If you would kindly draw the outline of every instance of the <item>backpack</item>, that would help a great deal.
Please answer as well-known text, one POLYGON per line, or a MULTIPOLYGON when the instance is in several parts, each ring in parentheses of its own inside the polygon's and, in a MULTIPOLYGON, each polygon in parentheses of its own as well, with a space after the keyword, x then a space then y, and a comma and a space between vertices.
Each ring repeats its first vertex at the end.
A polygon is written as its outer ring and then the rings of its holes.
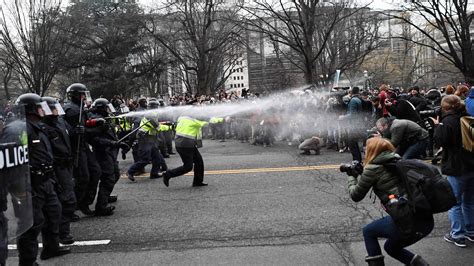
POLYGON ((384 165, 396 173, 399 178, 401 188, 406 191, 408 202, 413 211, 421 210, 421 211, 435 214, 447 211, 458 202, 449 183, 446 178, 444 178, 437 167, 416 159, 401 159, 384 165))
POLYGON ((462 139, 462 147, 466 150, 470 152, 474 152, 474 117, 470 116, 464 116, 460 118, 461 129, 462 139))

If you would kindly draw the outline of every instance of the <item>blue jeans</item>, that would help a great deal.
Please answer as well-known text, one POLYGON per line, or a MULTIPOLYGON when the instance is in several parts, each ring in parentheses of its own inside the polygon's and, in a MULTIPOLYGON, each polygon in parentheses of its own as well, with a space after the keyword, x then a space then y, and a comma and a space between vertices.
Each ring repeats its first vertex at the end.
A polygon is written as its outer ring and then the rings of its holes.
POLYGON ((402 156, 403 159, 420 159, 421 157, 425 152, 428 145, 428 138, 421 140, 410 146, 406 149, 402 156))
POLYGON ((434 221, 432 215, 423 216, 423 217, 415 215, 415 234, 409 238, 405 239, 400 239, 398 229, 390 216, 386 216, 380 219, 374 221, 363 228, 363 234, 367 252, 368 252, 368 256, 372 256, 383 255, 377 238, 386 238, 387 240, 384 245, 384 249, 390 256, 407 265, 409 265, 414 256, 413 253, 404 248, 417 242, 430 233, 434 226, 434 221))
POLYGON ((457 199, 458 203, 448 211, 448 215, 451 222, 451 236, 454 238, 464 238, 466 234, 473 236, 474 234, 474 172, 460 177, 448 176, 448 180, 452 187, 455 195, 457 199))

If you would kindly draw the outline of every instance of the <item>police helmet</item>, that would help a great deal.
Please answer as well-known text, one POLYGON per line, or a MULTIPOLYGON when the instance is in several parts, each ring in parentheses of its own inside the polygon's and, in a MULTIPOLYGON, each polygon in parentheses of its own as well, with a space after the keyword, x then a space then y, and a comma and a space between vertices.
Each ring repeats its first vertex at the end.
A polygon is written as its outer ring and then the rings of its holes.
POLYGON ((65 114, 64 110, 60 104, 57 99, 53 98, 54 97, 44 96, 46 97, 42 97, 42 100, 47 103, 49 107, 53 113, 53 115, 63 115, 65 114), (58 111, 57 112, 57 114, 54 113, 54 110, 58 111))
POLYGON ((163 99, 159 99, 158 102, 160 107, 165 107, 165 103, 163 99))
POLYGON ((139 107, 140 106, 144 108, 148 107, 147 106, 147 99, 143 97, 140 97, 138 100, 139 107))
POLYGON ((83 95, 90 101, 91 99, 89 90, 87 88, 84 84, 80 83, 72 83, 66 90, 67 96, 72 100, 80 100, 82 95, 83 95))
POLYGON ((152 98, 152 99, 149 100, 148 104, 148 108, 150 109, 154 109, 159 107, 160 106, 160 102, 159 104, 158 100, 152 98))
POLYGON ((45 115, 51 115, 52 113, 46 102, 41 99, 43 98, 36 94, 32 93, 25 93, 27 94, 20 95, 17 99, 15 103, 16 107, 24 107, 25 113, 28 114, 32 114, 37 115, 41 117, 45 115), (38 111, 42 109, 42 112, 38 111))
POLYGON ((98 98, 93 102, 92 107, 96 109, 96 110, 109 111, 112 113, 115 113, 115 109, 113 106, 107 99, 103 98, 98 98), (108 109, 110 110, 107 110, 108 109))

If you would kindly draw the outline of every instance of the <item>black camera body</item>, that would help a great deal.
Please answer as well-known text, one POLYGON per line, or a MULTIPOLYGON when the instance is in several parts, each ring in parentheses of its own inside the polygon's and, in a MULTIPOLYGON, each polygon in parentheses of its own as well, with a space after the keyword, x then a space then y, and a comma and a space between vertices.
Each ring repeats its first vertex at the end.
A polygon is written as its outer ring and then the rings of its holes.
POLYGON ((428 110, 420 111, 419 113, 421 118, 426 118, 431 117, 436 118, 437 116, 441 116, 441 108, 440 106, 436 106, 428 110))
POLYGON ((355 160, 350 163, 342 164, 341 163, 339 170, 341 171, 339 172, 344 172, 348 175, 350 176, 357 177, 363 172, 363 167, 362 163, 356 160, 355 160))
POLYGON ((420 125, 424 128, 429 131, 432 131, 434 128, 434 124, 432 120, 430 118, 442 117, 441 116, 441 108, 440 106, 437 106, 433 107, 429 110, 420 111, 419 113, 422 120, 420 125))

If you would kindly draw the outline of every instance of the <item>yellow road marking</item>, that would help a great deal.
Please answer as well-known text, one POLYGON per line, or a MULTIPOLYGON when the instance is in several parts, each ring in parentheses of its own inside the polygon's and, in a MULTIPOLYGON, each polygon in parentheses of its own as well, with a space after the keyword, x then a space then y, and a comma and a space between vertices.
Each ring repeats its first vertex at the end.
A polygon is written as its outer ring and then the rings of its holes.
MULTIPOLYGON (((235 174, 257 173, 276 172, 282 172, 301 171, 322 170, 335 169, 339 169, 339 165, 321 165, 317 166, 299 166, 289 167, 267 168, 255 168, 241 169, 215 170, 211 170, 205 171, 205 175, 212 175, 235 174)), ((150 173, 146 173, 141 175, 137 175, 136 177, 148 177, 150 173)), ((193 175, 193 173, 191 172, 185 175, 193 175)))
MULTIPOLYGON (((340 165, 339 164, 335 165, 328 165, 306 166, 297 166, 287 167, 265 168, 255 168, 239 169, 235 169, 211 170, 205 171, 205 175, 214 175, 237 174, 257 173, 278 172, 282 172, 301 171, 324 170, 339 169, 340 165)), ((148 177, 150 173, 145 173, 140 175, 134 177, 148 177)), ((187 176, 194 175, 191 171, 190 173, 184 174, 187 176)), ((122 175, 122 178, 127 178, 126 175, 122 175)), ((432 162, 427 160, 423 160, 426 162, 432 162)))

